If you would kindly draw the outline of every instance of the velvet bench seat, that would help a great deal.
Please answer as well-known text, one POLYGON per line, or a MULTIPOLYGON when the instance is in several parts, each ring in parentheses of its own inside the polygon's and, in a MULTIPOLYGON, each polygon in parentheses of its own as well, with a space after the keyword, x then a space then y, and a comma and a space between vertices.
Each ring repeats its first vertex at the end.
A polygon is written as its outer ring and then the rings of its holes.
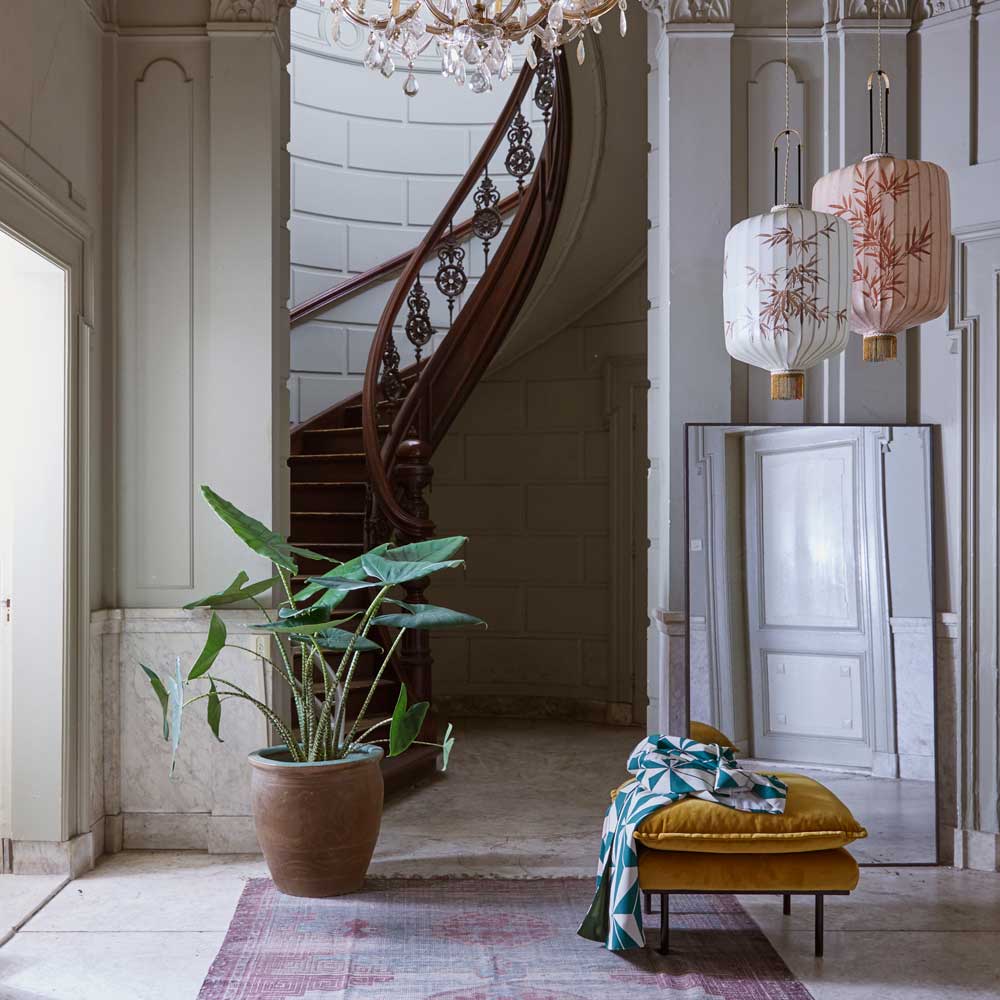
POLYGON ((639 885, 644 894, 645 912, 652 913, 652 896, 660 896, 661 926, 659 952, 666 954, 669 948, 669 898, 671 893, 697 894, 703 893, 780 895, 784 897, 784 913, 790 913, 791 895, 809 895, 815 897, 815 955, 823 956, 824 900, 826 895, 847 895, 857 886, 859 875, 858 865, 849 852, 842 848, 802 852, 770 853, 717 853, 661 850, 640 846, 639 855, 639 885))
MULTIPOLYGON (((716 803, 689 798, 660 809, 643 820, 634 831, 639 853, 639 886, 644 895, 646 913, 651 912, 652 895, 661 896, 661 953, 666 953, 669 943, 669 897, 671 893, 767 894, 784 896, 784 912, 789 914, 791 895, 815 896, 815 954, 823 955, 823 902, 826 895, 847 895, 856 887, 859 876, 858 864, 844 846, 868 835, 849 810, 829 789, 811 778, 795 773, 778 775, 788 787, 785 811, 781 814, 741 812, 716 803)), ((724 734, 701 723, 691 723, 691 736, 699 742, 733 746, 724 734)))

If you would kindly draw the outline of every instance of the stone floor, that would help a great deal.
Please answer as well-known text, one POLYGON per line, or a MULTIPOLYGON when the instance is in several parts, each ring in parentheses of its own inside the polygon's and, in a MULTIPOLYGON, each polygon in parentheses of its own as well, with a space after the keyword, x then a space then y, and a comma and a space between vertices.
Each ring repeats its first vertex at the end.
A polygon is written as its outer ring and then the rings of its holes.
MULTIPOLYGON (((501 722, 464 724, 450 773, 389 802, 373 873, 504 875, 518 877, 593 874, 597 833, 607 790, 621 779, 621 762, 638 737, 636 731, 567 724, 501 722)), ((262 860, 253 856, 217 856, 180 852, 128 852, 103 859, 96 870, 66 885, 0 949, 0 999, 18 1000, 192 1000, 222 940, 246 878, 266 874, 262 860)), ((925 868, 865 868, 858 891, 848 899, 831 898, 827 903, 827 955, 820 961, 812 956, 811 905, 795 903, 791 917, 783 917, 777 899, 751 897, 743 900, 781 954, 818 1000, 983 1000, 1000 998, 1000 875, 925 868)), ((51 891, 58 886, 34 886, 28 894, 51 891)), ((4 876, 0 893, 12 884, 4 876)))
POLYGON ((766 773, 773 770, 798 772, 815 778, 836 794, 867 829, 868 837, 850 844, 849 849, 860 864, 933 864, 937 859, 935 800, 935 785, 931 782, 873 777, 869 775, 842 771, 825 770, 785 764, 765 766, 747 760, 748 765, 766 773))

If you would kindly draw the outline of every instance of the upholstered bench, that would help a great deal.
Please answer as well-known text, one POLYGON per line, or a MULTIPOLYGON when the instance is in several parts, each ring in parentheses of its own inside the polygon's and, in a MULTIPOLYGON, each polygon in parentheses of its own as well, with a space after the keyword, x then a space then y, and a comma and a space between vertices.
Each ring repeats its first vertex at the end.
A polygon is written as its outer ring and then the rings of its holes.
MULTIPOLYGON (((809 895, 815 897, 815 954, 823 955, 823 905, 826 895, 847 895, 856 887, 859 876, 858 864, 844 846, 867 835, 846 806, 825 786, 801 774, 778 774, 789 787, 784 814, 743 812, 700 799, 685 799, 652 813, 636 827, 635 837, 639 847, 639 886, 643 893, 646 913, 651 912, 651 896, 659 895, 661 902, 661 954, 669 948, 669 898, 672 893, 766 894, 783 896, 785 914, 790 912, 791 895, 809 895)), ((719 732, 692 722, 692 737, 701 741, 733 745, 719 732)))

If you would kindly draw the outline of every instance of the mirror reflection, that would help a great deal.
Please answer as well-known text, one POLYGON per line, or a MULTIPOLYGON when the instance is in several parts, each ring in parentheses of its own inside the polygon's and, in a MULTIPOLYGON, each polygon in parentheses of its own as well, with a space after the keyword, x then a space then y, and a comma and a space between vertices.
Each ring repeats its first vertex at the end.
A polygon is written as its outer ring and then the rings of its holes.
POLYGON ((688 425, 688 507, 690 718, 721 729, 754 769, 772 773, 805 773, 832 789, 870 833, 849 847, 860 863, 936 862, 933 608, 930 428, 917 426, 784 426, 688 425))

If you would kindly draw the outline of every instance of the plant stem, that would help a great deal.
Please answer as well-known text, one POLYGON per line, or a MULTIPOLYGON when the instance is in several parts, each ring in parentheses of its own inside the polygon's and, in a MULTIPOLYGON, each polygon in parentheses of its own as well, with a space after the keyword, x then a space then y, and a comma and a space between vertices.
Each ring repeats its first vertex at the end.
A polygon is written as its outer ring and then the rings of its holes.
POLYGON ((277 714, 265 704, 252 696, 237 685, 230 681, 220 678, 213 678, 207 675, 218 684, 224 684, 233 689, 235 696, 241 697, 254 705, 267 717, 284 741, 292 757, 295 762, 303 762, 303 757, 300 748, 296 743, 291 732, 277 714))
MULTIPOLYGON (((360 734, 356 742, 360 743, 364 742, 369 733, 370 733, 381 727, 391 723, 391 718, 384 719, 370 727, 360 734)), ((377 743, 381 741, 373 741, 377 743)))
POLYGON ((344 741, 345 745, 349 746, 360 724, 364 718, 375 691, 406 630, 402 627, 397 634, 378 671, 367 694, 357 718, 350 732, 344 741))
MULTIPOLYGON (((336 679, 339 687, 345 665, 350 661, 343 683, 345 693, 350 690, 350 682, 357 663, 359 652, 354 652, 358 639, 366 636, 371 623, 386 594, 391 589, 390 585, 383 585, 365 613, 354 634, 341 662, 336 679)), ((309 750, 309 761, 315 761, 324 726, 329 726, 332 704, 328 699, 324 704, 313 743, 309 750)), ((334 745, 333 749, 334 755, 341 751, 340 742, 337 737, 348 700, 346 693, 338 705, 332 732, 334 745)))
POLYGON ((315 648, 307 653, 307 643, 300 643, 299 648, 302 665, 302 695, 303 713, 300 717, 300 726, 303 745, 309 746, 311 742, 315 720, 313 682, 313 659, 315 648))
MULTIPOLYGON (((297 691, 295 681, 293 668, 280 636, 275 636, 276 640, 287 674, 288 679, 293 691, 293 697, 295 701, 296 713, 300 721, 300 727, 304 725, 303 721, 306 717, 305 698, 305 668, 303 663, 301 690, 297 691)), ((277 565, 278 574, 287 597, 289 606, 293 612, 298 610, 291 592, 288 571, 277 565)), ((313 696, 310 689, 309 697, 313 696)))

